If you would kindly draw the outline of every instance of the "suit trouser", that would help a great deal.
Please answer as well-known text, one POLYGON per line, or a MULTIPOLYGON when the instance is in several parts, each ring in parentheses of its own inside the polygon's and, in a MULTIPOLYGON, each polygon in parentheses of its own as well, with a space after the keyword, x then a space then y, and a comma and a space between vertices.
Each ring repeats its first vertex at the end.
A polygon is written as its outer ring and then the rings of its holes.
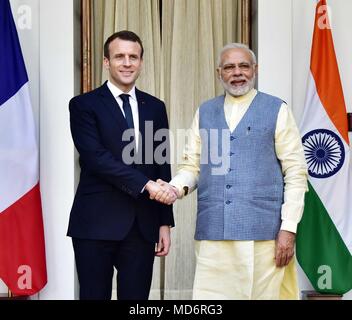
POLYGON ((76 265, 80 287, 80 299, 107 300, 111 300, 112 282, 114 267, 117 269, 117 295, 119 300, 147 300, 148 298, 151 284, 153 265, 155 253, 155 244, 145 240, 139 230, 136 222, 134 224, 127 236, 122 241, 91 240, 72 238, 75 255, 76 265))
POLYGON ((293 258, 287 267, 277 268, 274 260, 275 250, 275 240, 263 241, 196 241, 196 256, 197 260, 195 277, 193 291, 193 299, 198 300, 214 300, 218 299, 229 300, 265 299, 265 300, 288 299, 298 299, 298 286, 296 270, 293 258))

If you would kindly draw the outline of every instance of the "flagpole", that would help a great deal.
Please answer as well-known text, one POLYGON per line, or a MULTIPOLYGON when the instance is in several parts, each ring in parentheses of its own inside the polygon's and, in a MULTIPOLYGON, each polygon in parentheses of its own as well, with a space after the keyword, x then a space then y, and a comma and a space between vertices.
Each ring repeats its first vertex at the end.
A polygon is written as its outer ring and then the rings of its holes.
POLYGON ((18 296, 14 295, 12 291, 9 289, 8 288, 7 298, 4 294, 4 298, 2 299, 9 300, 26 300, 29 298, 26 296, 18 296))

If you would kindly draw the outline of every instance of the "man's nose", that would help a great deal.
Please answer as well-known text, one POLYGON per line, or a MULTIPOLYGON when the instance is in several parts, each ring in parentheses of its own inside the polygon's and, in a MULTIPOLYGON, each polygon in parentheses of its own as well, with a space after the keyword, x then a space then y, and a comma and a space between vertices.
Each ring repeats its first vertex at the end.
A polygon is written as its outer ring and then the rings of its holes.
POLYGON ((125 56, 123 60, 123 65, 126 66, 130 66, 131 64, 131 62, 129 56, 125 56))
POLYGON ((238 76, 242 75, 242 69, 238 66, 234 66, 233 73, 234 75, 238 76))

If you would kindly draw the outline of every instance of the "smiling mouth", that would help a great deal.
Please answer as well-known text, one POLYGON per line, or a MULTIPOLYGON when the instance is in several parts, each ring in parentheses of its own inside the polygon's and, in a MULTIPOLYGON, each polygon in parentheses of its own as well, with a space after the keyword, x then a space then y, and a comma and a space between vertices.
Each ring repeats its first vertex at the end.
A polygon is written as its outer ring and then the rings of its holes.
POLYGON ((133 71, 120 71, 121 74, 125 76, 131 76, 133 73, 133 71))
POLYGON ((231 85, 235 87, 239 87, 243 86, 248 82, 245 80, 234 80, 230 82, 231 85))

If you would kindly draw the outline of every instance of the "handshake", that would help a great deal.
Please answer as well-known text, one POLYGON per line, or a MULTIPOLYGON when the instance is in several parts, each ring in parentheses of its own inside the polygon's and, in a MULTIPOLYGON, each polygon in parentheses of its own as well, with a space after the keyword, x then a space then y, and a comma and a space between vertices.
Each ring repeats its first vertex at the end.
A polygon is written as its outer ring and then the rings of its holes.
POLYGON ((164 181, 158 178, 157 182, 150 180, 148 182, 145 187, 145 188, 149 193, 149 195, 150 199, 155 200, 161 203, 169 205, 173 204, 179 196, 179 192, 178 192, 177 188, 164 181))

